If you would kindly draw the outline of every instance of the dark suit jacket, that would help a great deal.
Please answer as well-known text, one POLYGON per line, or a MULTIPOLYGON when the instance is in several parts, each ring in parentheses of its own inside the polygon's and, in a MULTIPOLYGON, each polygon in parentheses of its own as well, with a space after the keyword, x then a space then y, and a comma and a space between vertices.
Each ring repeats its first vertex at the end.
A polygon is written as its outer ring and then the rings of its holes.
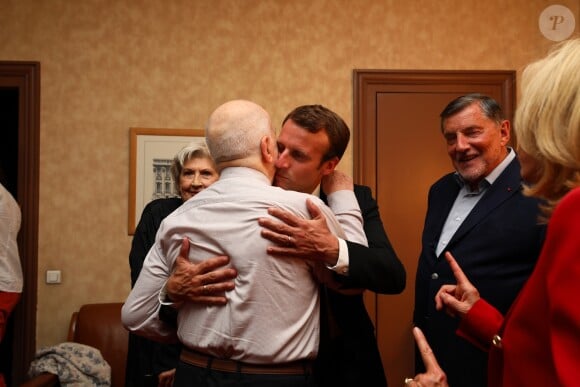
MULTIPOLYGON (((523 196, 522 191, 519 161, 514 159, 484 195, 464 221, 447 246, 469 279, 479 291, 481 296, 503 313, 508 309, 532 271, 539 255, 545 232, 545 227, 537 224, 539 200, 523 196)), ((437 181, 429 191, 428 206, 422 239, 422 248, 416 276, 414 321, 424 332, 442 368, 446 372, 450 386, 486 386, 487 364, 487 354, 455 334, 458 321, 444 313, 435 311, 434 296, 443 284, 455 283, 455 279, 443 255, 437 257, 435 252, 441 231, 460 188, 453 175, 449 174, 437 181)), ((416 352, 417 372, 422 372, 424 367, 419 356, 416 352)))
MULTIPOLYGON (((374 327, 365 308, 362 295, 344 295, 322 287, 321 346, 315 370, 318 386, 370 386, 386 386, 385 374, 383 369, 374 331, 374 327)), ((395 253, 386 235, 380 216, 377 203, 373 198, 369 187, 355 185, 355 193, 361 209, 364 221, 364 229, 369 243, 368 247, 347 241, 349 256, 349 276, 336 275, 337 279, 349 286, 368 289, 384 294, 399 294, 404 290, 406 281, 405 269, 395 253)), ((321 192, 321 198, 326 202, 326 196, 321 192)))

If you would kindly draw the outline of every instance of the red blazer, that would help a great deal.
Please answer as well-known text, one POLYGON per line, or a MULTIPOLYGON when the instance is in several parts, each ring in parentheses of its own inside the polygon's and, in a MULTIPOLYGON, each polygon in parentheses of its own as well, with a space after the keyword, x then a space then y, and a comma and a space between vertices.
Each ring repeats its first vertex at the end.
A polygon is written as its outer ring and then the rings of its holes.
POLYGON ((580 213, 580 188, 576 188, 565 196, 556 208, 549 222, 544 246, 534 271, 504 319, 500 313, 483 300, 479 300, 460 324, 458 334, 484 349, 489 349, 488 386, 578 386, 580 382, 580 300, 580 213), (496 334, 501 337, 501 343, 492 339, 496 334))

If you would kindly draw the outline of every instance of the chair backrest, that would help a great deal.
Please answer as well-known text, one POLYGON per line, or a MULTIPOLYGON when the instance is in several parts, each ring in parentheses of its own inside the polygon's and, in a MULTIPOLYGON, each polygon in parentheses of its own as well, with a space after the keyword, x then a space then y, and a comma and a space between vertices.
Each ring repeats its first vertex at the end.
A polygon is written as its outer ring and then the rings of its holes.
POLYGON ((121 310, 123 303, 103 303, 99 304, 87 304, 80 307, 79 311, 74 313, 71 319, 68 336, 68 341, 71 341, 87 345, 99 349, 103 357, 111 367, 112 373, 112 387, 124 386, 125 382, 125 373, 128 343, 128 333, 122 324, 121 319, 121 310))

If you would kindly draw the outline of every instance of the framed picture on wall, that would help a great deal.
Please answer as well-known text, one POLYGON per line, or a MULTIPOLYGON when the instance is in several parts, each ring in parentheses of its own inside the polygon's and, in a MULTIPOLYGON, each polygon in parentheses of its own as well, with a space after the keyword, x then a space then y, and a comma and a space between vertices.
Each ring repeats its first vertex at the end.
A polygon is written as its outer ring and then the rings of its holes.
POLYGON ((205 144, 204 131, 200 129, 167 129, 145 128, 130 128, 130 162, 128 220, 128 235, 133 235, 142 213, 143 208, 152 200, 160 198, 179 196, 179 193, 175 191, 170 169, 173 158, 178 151, 185 146, 192 143, 205 144))

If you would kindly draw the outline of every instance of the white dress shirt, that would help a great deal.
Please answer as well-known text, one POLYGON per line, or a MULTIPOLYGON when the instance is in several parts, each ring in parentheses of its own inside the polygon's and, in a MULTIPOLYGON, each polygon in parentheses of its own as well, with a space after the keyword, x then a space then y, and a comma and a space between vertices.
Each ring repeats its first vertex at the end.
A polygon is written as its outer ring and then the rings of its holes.
MULTIPOLYGON (((235 289, 225 294, 228 300, 226 306, 210 306, 186 303, 179 308, 177 337, 188 348, 210 355, 256 364, 273 364, 313 358, 317 355, 319 336, 319 282, 332 283, 332 272, 322 265, 307 260, 271 257, 265 252, 269 242, 261 236, 258 218, 268 216, 267 207, 278 207, 289 211, 303 218, 310 218, 305 201, 310 197, 321 209, 332 232, 342 239, 345 235, 339 223, 328 207, 317 197, 271 186, 265 175, 253 169, 237 167, 224 169, 218 181, 186 202, 162 222, 155 244, 146 257, 141 273, 123 308, 122 316, 125 326, 131 330, 152 337, 170 338, 174 331, 158 319, 158 293, 169 276, 184 237, 190 240, 189 260, 196 262, 218 255, 230 256, 230 265, 236 269, 235 289)), ((358 243, 367 244, 361 222, 356 233, 365 238, 358 243)), ((359 210, 356 199, 348 212, 359 210)))

